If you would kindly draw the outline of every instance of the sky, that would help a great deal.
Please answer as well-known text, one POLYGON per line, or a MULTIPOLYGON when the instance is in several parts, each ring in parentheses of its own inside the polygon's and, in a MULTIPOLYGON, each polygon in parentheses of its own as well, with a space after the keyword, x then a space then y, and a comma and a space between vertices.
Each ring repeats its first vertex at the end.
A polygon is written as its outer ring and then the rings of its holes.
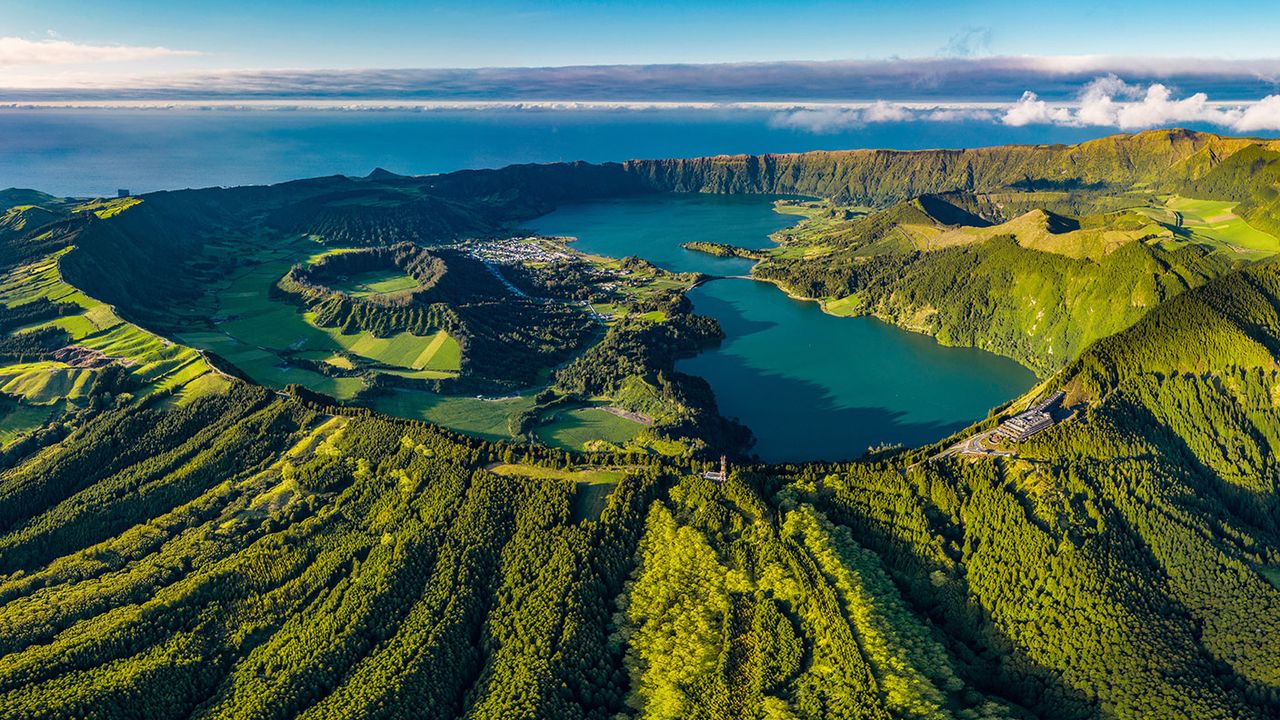
POLYGON ((817 132, 854 123, 988 118, 1007 124, 1103 125, 1129 129, 1179 122, 1206 122, 1240 131, 1280 128, 1280 3, 1251 0, 1217 2, 1208 13, 1201 2, 1142 0, 1042 4, 1023 0, 880 2, 764 2, 741 0, 515 2, 508 0, 453 2, 242 0, 196 2, 143 0, 0 0, 0 103, 266 100, 435 103, 483 102, 696 103, 768 103, 796 105, 777 120, 817 132))
POLYGON ((1280 3, 1251 0, 1215 3, 1208 19, 1202 3, 1173 0, 1128 0, 1122 4, 1089 0, 1053 4, 1018 1, 845 2, 721 0, 646 3, 603 1, 523 2, 484 0, 442 3, 369 0, 355 2, 276 0, 184 2, 148 0, 0 0, 0 36, 33 41, 61 40, 85 45, 160 48, 199 54, 154 57, 136 66, 153 70, 303 68, 417 68, 870 59, 948 55, 1166 55, 1249 59, 1274 53, 1276 32, 1280 27, 1280 3))

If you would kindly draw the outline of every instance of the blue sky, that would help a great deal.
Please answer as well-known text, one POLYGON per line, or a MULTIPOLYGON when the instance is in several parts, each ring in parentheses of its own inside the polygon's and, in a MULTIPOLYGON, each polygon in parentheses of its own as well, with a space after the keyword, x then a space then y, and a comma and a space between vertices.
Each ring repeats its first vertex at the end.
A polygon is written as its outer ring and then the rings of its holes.
POLYGON ((814 132, 881 122, 944 122, 986 120, 1012 125, 1103 126, 1129 130, 1173 124, 1215 125, 1240 132, 1280 131, 1280 1, 1240 0, 1213 4, 1175 0, 1081 0, 1049 6, 1029 0, 858 2, 711 0, 636 3, 605 0, 531 3, 496 0, 453 2, 246 0, 195 2, 184 0, 0 0, 0 103, 328 103, 332 104, 419 103, 436 107, 461 103, 613 103, 640 110, 657 103, 782 105, 777 123, 814 132))
POLYGON ((1248 0, 1215 3, 1207 18, 1203 3, 1141 0, 1060 3, 1012 2, 768 2, 705 0, 646 3, 597 1, 524 3, 500 1, 421 3, 374 0, 362 2, 303 2, 295 0, 259 0, 247 2, 0 0, 0 36, 41 41, 54 35, 71 43, 159 47, 200 53, 127 64, 130 70, 167 71, 198 69, 456 67, 860 59, 933 56, 969 52, 1002 55, 1069 55, 1088 54, 1249 58, 1273 55, 1280 22, 1280 3, 1248 0))

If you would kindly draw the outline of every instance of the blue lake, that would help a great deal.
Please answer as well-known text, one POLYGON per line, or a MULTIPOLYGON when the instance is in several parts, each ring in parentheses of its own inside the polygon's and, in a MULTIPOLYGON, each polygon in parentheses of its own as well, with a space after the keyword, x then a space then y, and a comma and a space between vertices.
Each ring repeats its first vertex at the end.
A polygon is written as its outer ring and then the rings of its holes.
MULTIPOLYGON (((756 453, 769 462, 852 459, 881 443, 926 444, 982 418, 992 408, 1024 392, 1036 382, 1033 373, 1016 362, 978 349, 941 347, 933 339, 868 318, 840 318, 823 313, 815 303, 793 300, 770 284, 744 279, 721 279, 704 284, 689 294, 696 312, 716 318, 728 336, 718 348, 678 362, 677 370, 706 378, 714 389, 722 414, 740 419, 756 433, 756 453)), ((743 196, 671 195, 567 206, 527 224, 543 233, 576 236, 579 250, 617 257, 636 254, 670 270, 734 276, 749 271, 750 261, 717 258, 681 249, 681 242, 704 240, 759 248, 769 244, 768 235, 793 221, 774 212, 768 198, 743 196)))

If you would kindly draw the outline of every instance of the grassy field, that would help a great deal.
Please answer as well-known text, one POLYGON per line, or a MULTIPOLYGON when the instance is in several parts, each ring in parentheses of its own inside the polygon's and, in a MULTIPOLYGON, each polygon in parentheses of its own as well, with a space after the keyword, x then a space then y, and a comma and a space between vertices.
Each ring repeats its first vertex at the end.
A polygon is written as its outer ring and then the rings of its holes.
MULTIPOLYGON (((381 339, 367 332, 344 334, 333 328, 317 327, 311 314, 302 312, 292 304, 271 298, 270 288, 300 257, 313 261, 335 251, 318 252, 310 242, 284 243, 257 255, 258 264, 242 270, 213 288, 208 298, 196 308, 214 318, 214 329, 178 333, 179 341, 214 352, 235 365, 255 381, 276 388, 295 383, 344 401, 354 398, 367 384, 360 377, 330 377, 288 359, 293 358, 326 363, 345 370, 360 369, 363 360, 380 373, 422 380, 444 379, 456 375, 461 365, 461 348, 456 339, 441 331, 425 337, 404 333, 381 339)), ((441 395, 422 390, 398 389, 372 399, 371 408, 394 416, 422 420, 488 439, 510 439, 509 417, 532 406, 532 398, 519 397, 497 400, 441 395)), ((544 431, 550 443, 581 450, 589 440, 601 439, 622 445, 644 427, 596 409, 567 412, 544 431)), ((352 278, 341 288, 350 292, 392 292, 411 279, 396 272, 379 271, 352 278)), ((685 288, 688 284, 662 275, 636 292, 652 292, 657 288, 685 288)), ((660 320, 659 314, 651 314, 648 319, 660 320)))
POLYGON ((1221 250, 1252 259, 1256 259, 1280 253, 1280 239, 1254 228, 1234 213, 1236 203, 1229 201, 1203 200, 1175 196, 1167 199, 1163 209, 1143 209, 1144 213, 1153 219, 1189 232, 1191 241, 1212 244, 1221 250))
POLYGON ((349 277, 345 282, 335 285, 334 289, 345 292, 354 297, 365 297, 403 292, 418 287, 418 281, 398 269, 391 270, 377 270, 359 274, 349 277))
POLYGON ((92 370, 75 368, 59 362, 48 361, 17 363, 0 367, 0 392, 24 398, 28 403, 51 404, 64 399, 75 399, 83 396, 91 383, 96 372, 92 370))
POLYGON ((850 295, 843 298, 824 300, 821 304, 822 309, 827 313, 838 316, 853 316, 859 314, 861 306, 861 299, 856 295, 850 295))
POLYGON ((380 396, 372 403, 373 409, 390 415, 434 423, 462 432, 493 440, 511 439, 507 418, 512 414, 533 407, 532 397, 517 397, 493 400, 471 397, 443 396, 424 391, 399 389, 380 396))
POLYGON ((490 472, 507 477, 517 477, 533 479, 544 479, 567 480, 575 483, 573 516, 575 520, 590 519, 598 519, 606 504, 609 496, 616 484, 627 475, 627 470, 619 468, 607 468, 585 467, 566 469, 549 468, 530 465, 505 463, 489 468, 490 472))
POLYGON ((45 406, 19 405, 15 403, 5 403, 0 409, 0 448, 4 447, 23 434, 44 424, 49 418, 52 412, 52 408, 45 406))
POLYGON ((564 469, 522 464, 504 463, 490 468, 490 472, 509 477, 523 477, 535 479, 559 479, 588 484, 614 484, 627 475, 626 470, 615 468, 584 467, 564 469))
POLYGON ((593 440, 602 440, 622 446, 642 431, 645 426, 634 421, 619 417, 599 408, 590 407, 557 412, 553 421, 538 428, 537 433, 540 439, 550 446, 580 451, 586 449, 587 444, 593 440))
MULTIPOLYGON (((54 302, 76 304, 81 312, 22 329, 31 330, 47 326, 57 327, 67 332, 74 344, 97 350, 123 363, 143 386, 142 394, 173 389, 181 396, 219 391, 225 384, 194 350, 174 343, 120 319, 109 306, 91 298, 63 281, 58 268, 59 253, 11 271, 0 282, 0 303, 11 307, 44 298, 54 302)), ((0 366, 0 389, 27 398, 29 402, 48 403, 81 397, 98 371, 71 367, 59 361, 0 366)))
POLYGON ((410 377, 445 378, 457 373, 461 360, 461 350, 456 340, 442 331, 423 337, 404 332, 382 339, 366 331, 345 335, 335 328, 319 328, 293 304, 271 298, 270 289, 297 259, 309 256, 312 260, 326 253, 314 254, 309 246, 298 245, 265 252, 258 256, 261 263, 238 273, 214 288, 208 305, 218 331, 180 333, 179 340, 222 356, 256 381, 277 388, 293 382, 344 401, 349 399, 366 386, 361 378, 333 378, 305 368, 290 365, 285 356, 294 353, 348 370, 356 367, 353 358, 402 369, 391 373, 410 377))

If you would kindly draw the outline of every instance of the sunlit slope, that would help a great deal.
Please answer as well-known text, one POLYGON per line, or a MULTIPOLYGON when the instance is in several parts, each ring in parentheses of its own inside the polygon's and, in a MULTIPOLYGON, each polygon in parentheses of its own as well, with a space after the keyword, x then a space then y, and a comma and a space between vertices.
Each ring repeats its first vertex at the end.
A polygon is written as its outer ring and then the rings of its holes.
MULTIPOLYGON (((1117 135, 1073 145, 1026 145, 957 150, 862 150, 750 156, 718 156, 705 158, 628 162, 627 171, 662 189, 695 192, 742 192, 809 195, 833 199, 843 203, 881 206, 927 194, 953 191, 990 192, 1010 189, 1067 190, 1180 187, 1205 178, 1229 157, 1243 150, 1264 155, 1280 150, 1275 141, 1232 138, 1185 130, 1155 130, 1132 135, 1117 135)), ((1249 180, 1236 171, 1230 182, 1249 180)))
MULTIPOLYGON (((1080 229, 1067 234, 995 235, 986 239, 977 236, 995 228, 959 228, 938 232, 935 237, 960 236, 961 242, 923 252, 859 254, 856 246, 814 258, 791 259, 781 255, 754 268, 755 276, 779 283, 797 295, 823 299, 838 312, 872 314, 910 329, 930 333, 946 344, 971 345, 1012 357, 1043 373, 1062 366, 1093 341, 1129 326, 1147 311, 1180 292, 1230 269, 1230 260, 1194 245, 1169 250, 1147 241, 1130 240, 1112 245, 1104 233, 1082 238, 1080 229), (1085 241, 1090 250, 1085 257, 1072 257, 1085 241)), ((1044 217, 1013 221, 1018 224, 1044 217)))
POLYGON ((420 424, 371 416, 345 417, 237 383, 226 393, 168 409, 111 409, 0 476, 0 711, 18 717, 326 717, 543 718, 681 717, 912 718, 1138 717, 1265 718, 1280 710, 1280 589, 1267 579, 1280 573, 1279 448, 1280 278, 1262 265, 1185 292, 1084 354, 1053 383, 1066 386, 1077 416, 1020 447, 1018 458, 788 467, 780 470, 735 468, 723 484, 654 458, 602 457, 593 468, 556 451, 466 440, 420 424))
POLYGON ((84 294, 62 280, 58 264, 65 253, 60 252, 33 264, 16 267, 0 279, 0 303, 11 312, 38 305, 57 306, 51 317, 8 330, 15 341, 34 337, 49 345, 48 350, 69 349, 61 353, 65 359, 30 359, 12 355, 0 367, 0 391, 40 406, 82 398, 105 368, 113 366, 124 371, 126 390, 144 395, 152 393, 174 393, 180 397, 217 390, 225 384, 197 352, 147 332, 120 319, 110 307, 84 294))

